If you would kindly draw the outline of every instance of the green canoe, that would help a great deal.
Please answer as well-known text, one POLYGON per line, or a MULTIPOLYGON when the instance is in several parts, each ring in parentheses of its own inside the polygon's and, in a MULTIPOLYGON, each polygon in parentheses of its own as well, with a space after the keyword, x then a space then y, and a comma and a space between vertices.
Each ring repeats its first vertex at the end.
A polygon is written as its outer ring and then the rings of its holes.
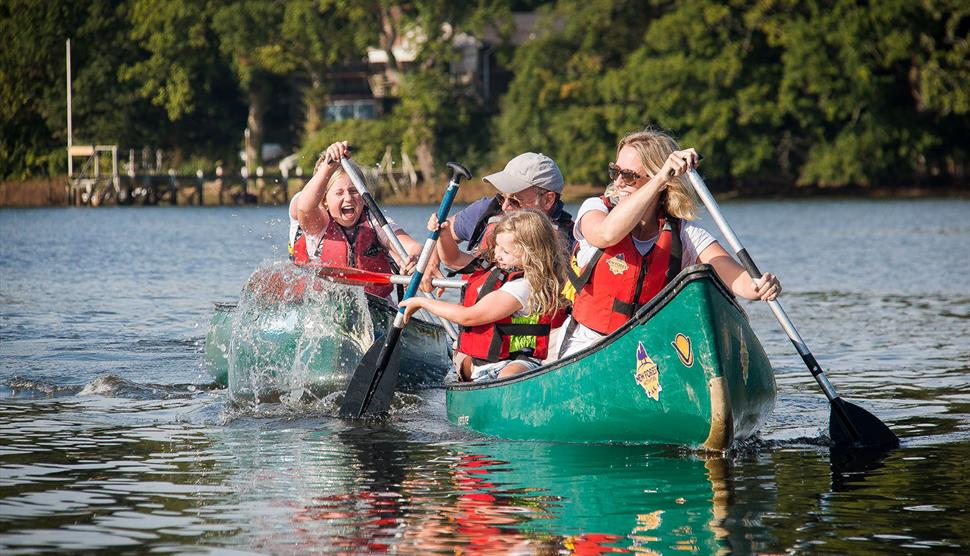
POLYGON ((485 434, 502 438, 575 442, 619 442, 673 444, 719 450, 755 433, 773 410, 776 388, 772 367, 743 310, 709 265, 695 265, 684 270, 629 322, 604 340, 569 357, 518 376, 490 382, 449 384, 446 394, 448 420, 485 434))
MULTIPOLYGON (((238 303, 216 303, 205 342, 204 357, 206 369, 216 382, 227 387, 234 402, 277 401, 284 396, 320 398, 333 392, 345 389, 350 376, 375 337, 383 334, 397 309, 389 301, 363 292, 362 288, 335 284, 303 272, 287 263, 258 271, 251 278, 238 303)), ((400 385, 406 389, 440 385, 451 366, 451 341, 443 329, 420 319, 412 319, 403 333, 401 342, 400 385)))

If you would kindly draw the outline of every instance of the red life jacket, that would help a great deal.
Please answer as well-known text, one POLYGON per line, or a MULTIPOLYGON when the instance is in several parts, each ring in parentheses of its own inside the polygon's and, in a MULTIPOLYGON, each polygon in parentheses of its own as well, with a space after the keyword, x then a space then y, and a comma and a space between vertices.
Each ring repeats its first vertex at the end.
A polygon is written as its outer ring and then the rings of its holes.
MULTIPOLYGON (((572 312, 573 319, 585 326, 602 334, 608 334, 616 330, 631 318, 639 307, 643 306, 680 272, 682 253, 679 220, 660 214, 658 225, 660 232, 656 243, 645 256, 640 254, 629 234, 616 244, 605 249, 598 249, 592 258, 584 267, 579 276, 569 273, 576 291, 572 312)), ((601 198, 611 210, 612 205, 607 198, 601 198)))
MULTIPOLYGON (((463 327, 459 335, 457 349, 473 358, 476 364, 495 362, 526 356, 542 360, 548 355, 550 329, 561 325, 565 319, 566 313, 564 309, 554 313, 541 315, 535 324, 514 323, 511 315, 492 323, 468 327, 463 327), (510 353, 510 340, 511 336, 535 336, 535 348, 510 353)), ((498 289, 505 283, 523 276, 521 271, 508 272, 495 267, 490 269, 480 269, 471 274, 468 278, 463 298, 463 305, 469 307, 488 294, 498 289)))
MULTIPOLYGON (((297 230, 291 257, 296 264, 303 265, 311 261, 318 261, 324 265, 342 266, 383 273, 393 273, 391 261, 385 248, 380 244, 377 231, 370 223, 365 212, 355 226, 349 229, 342 227, 331 218, 323 233, 323 237, 312 257, 307 250, 306 237, 301 228, 297 230)), ((380 297, 388 297, 394 289, 393 285, 372 285, 365 286, 365 291, 380 297)))

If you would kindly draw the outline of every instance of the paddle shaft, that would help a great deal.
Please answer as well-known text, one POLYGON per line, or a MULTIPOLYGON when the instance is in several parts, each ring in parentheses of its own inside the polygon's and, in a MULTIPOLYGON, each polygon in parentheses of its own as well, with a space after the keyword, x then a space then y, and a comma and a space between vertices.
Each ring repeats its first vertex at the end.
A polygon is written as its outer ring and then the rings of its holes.
MULTIPOLYGON (((461 279, 436 278, 431 281, 432 286, 437 288, 454 289, 459 289, 464 287, 467 282, 461 279)), ((390 283, 397 285, 408 285, 410 280, 410 276, 402 275, 390 275, 389 279, 390 283)))
MULTIPOLYGON (((389 363, 405 323, 405 308, 401 307, 397 313, 391 327, 388 332, 375 365, 376 371, 373 375, 366 394, 357 408, 352 408, 354 416, 360 418, 365 414, 377 390, 383 374, 389 363)), ((436 244, 439 234, 438 229, 429 232, 414 272, 411 277, 403 298, 408 299, 414 296, 417 291, 436 244)), ((437 215, 440 222, 447 219, 452 204, 459 187, 459 177, 455 175, 450 182, 438 210, 437 215)), ((346 410, 342 406, 341 413, 346 410)))
MULTIPOLYGON (((697 171, 692 169, 687 174, 691 183, 727 241, 750 276, 756 280, 761 278, 762 274, 722 214, 716 202, 697 171)), ((826 377, 823 370, 787 315, 778 299, 767 302, 771 310, 824 393, 831 403, 840 397, 836 390, 826 377)), ((839 415, 842 421, 857 439, 860 435, 843 409, 841 404, 833 403, 832 407, 839 415)))
MULTIPOLYGON (((377 221, 386 238, 402 261, 406 261, 410 257, 406 249, 389 224, 385 216, 368 189, 364 179, 347 159, 342 157, 340 161, 343 168, 350 178, 370 211, 377 221)), ((440 319, 434 315, 430 315, 432 319, 440 323, 453 341, 459 336, 454 324, 444 319, 440 319)), ((428 292, 421 292, 426 297, 433 297, 428 292)))
MULTIPOLYGON (((337 282, 354 285, 365 284, 382 284, 409 285, 411 276, 390 274, 336 266, 320 266, 316 268, 317 275, 337 282)), ((463 288, 467 281, 460 279, 437 278, 432 280, 432 286, 441 288, 452 289, 463 288)))

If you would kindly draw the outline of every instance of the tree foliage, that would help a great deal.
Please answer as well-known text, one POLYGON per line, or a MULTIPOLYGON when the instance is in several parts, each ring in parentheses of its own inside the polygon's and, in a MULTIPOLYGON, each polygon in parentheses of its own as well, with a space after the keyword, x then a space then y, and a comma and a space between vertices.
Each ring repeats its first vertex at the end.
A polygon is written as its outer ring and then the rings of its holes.
POLYGON ((514 58, 516 77, 506 98, 499 124, 499 146, 508 154, 529 148, 552 150, 570 181, 600 181, 605 160, 614 154, 601 145, 613 145, 622 134, 649 125, 669 131, 707 155, 706 172, 736 184, 792 182, 825 185, 892 183, 941 174, 965 176, 968 78, 968 8, 956 1, 925 2, 902 0, 875 2, 776 0, 763 2, 690 0, 675 2, 655 0, 647 6, 615 0, 561 0, 547 10, 544 35, 518 49, 514 58), (587 27, 575 30, 568 22, 583 20, 587 27), (552 28, 567 21, 561 33, 552 28))
POLYGON ((472 166, 497 166, 524 150, 543 151, 558 161, 570 183, 602 183, 618 137, 647 125, 670 131, 705 155, 706 174, 719 182, 740 187, 883 185, 965 180, 970 123, 970 6, 958 0, 892 0, 860 2, 847 0, 591 0, 450 2, 446 0, 75 0, 7 0, 0 4, 0 31, 7 47, 0 51, 0 178, 64 171, 66 110, 64 40, 72 38, 75 143, 114 143, 127 147, 163 148, 178 158, 233 160, 249 127, 254 155, 263 137, 312 152, 337 139, 354 139, 360 156, 368 153, 379 159, 387 145, 403 146, 426 178, 433 179, 443 160, 458 158, 472 166), (398 100, 380 121, 327 123, 324 117, 333 67, 364 63, 373 47, 387 51, 382 86, 398 100), (503 62, 514 75, 499 103, 490 102, 452 70, 462 59, 462 36, 484 37, 487 27, 511 38, 513 9, 536 9, 539 21, 524 44, 491 45, 488 56, 503 62), (413 63, 398 60, 390 46, 404 40, 418 49, 413 63))

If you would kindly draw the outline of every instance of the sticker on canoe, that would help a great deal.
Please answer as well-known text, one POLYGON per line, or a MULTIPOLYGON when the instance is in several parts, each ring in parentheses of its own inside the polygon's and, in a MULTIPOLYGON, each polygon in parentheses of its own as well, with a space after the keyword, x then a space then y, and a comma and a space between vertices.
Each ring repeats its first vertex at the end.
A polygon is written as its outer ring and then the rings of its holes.
POLYGON ((629 267, 629 266, 625 261, 623 254, 621 253, 607 260, 607 264, 611 272, 615 275, 619 275, 624 273, 629 267))
POLYGON ((693 356, 691 339, 682 333, 678 333, 672 343, 672 345, 677 353, 679 358, 684 366, 691 367, 694 359, 693 356))
POLYGON ((652 359, 647 354, 643 344, 639 341, 637 349, 637 363, 635 375, 636 382, 642 387, 648 396, 656 401, 659 401, 659 394, 662 388, 659 382, 659 369, 652 359))

